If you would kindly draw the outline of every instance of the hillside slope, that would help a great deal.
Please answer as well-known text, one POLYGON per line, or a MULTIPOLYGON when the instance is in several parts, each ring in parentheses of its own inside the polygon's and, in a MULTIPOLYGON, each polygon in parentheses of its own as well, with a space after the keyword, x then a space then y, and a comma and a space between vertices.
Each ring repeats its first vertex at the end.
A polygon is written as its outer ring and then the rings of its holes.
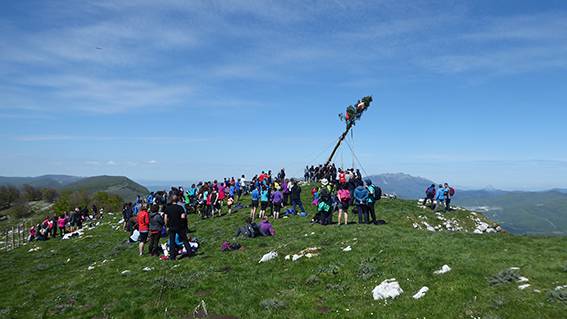
POLYGON ((72 183, 64 187, 63 190, 68 190, 72 191, 79 190, 85 191, 90 194, 98 192, 107 192, 121 196, 126 201, 131 201, 135 199, 138 194, 143 196, 149 193, 147 188, 123 176, 105 176, 97 176, 84 178, 74 183, 72 183))
MULTIPOLYGON (((233 252, 221 252, 219 248, 224 240, 232 241, 236 227, 242 225, 248 209, 213 220, 200 220, 194 215, 190 216, 191 233, 200 239, 201 246, 197 256, 173 262, 137 255, 137 246, 124 243, 127 235, 119 229, 118 215, 108 216, 103 224, 85 233, 82 237, 64 241, 56 240, 32 244, 3 254, 0 260, 0 281, 12 289, 0 289, 0 318, 38 318, 43 317, 76 318, 110 317, 123 318, 192 318, 193 309, 201 300, 205 302, 211 318, 424 318, 564 318, 567 305, 552 297, 555 286, 567 285, 565 249, 567 238, 514 236, 502 233, 481 235, 448 231, 434 232, 412 228, 414 223, 424 220, 434 223, 437 216, 428 210, 419 208, 414 201, 384 200, 377 205, 379 217, 389 222, 384 226, 367 225, 329 226, 311 225, 306 218, 294 217, 275 221, 276 237, 247 239, 240 238, 243 249, 233 252), (520 274, 528 278, 531 287, 521 291, 515 282, 492 286, 487 282, 490 277, 511 267, 520 267, 520 274), (371 290, 387 278, 396 278, 404 292, 399 298, 386 302, 373 300, 371 290), (320 247, 320 254, 312 258, 302 258, 295 262, 284 260, 283 256, 294 254, 308 247, 320 247), (276 251, 280 254, 276 260, 260 264, 258 259, 270 251, 276 251), (421 300, 415 300, 411 296, 424 285, 431 289, 421 300), (431 274, 446 263, 453 270, 439 277, 431 274), (350 245, 353 251, 342 251, 350 245)), ((470 229, 471 212, 457 211, 446 217, 458 220, 466 229, 470 229)))

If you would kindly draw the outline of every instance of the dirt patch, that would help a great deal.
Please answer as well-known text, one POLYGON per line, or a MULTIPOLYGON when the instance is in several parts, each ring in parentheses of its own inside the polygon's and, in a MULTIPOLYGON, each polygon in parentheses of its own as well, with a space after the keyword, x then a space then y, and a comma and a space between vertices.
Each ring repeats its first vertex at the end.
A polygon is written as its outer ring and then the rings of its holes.
POLYGON ((331 309, 329 307, 321 306, 317 306, 316 309, 319 313, 324 314, 331 312, 331 309))
POLYGON ((227 273, 232 271, 232 268, 230 266, 226 266, 221 268, 218 270, 220 272, 227 273))

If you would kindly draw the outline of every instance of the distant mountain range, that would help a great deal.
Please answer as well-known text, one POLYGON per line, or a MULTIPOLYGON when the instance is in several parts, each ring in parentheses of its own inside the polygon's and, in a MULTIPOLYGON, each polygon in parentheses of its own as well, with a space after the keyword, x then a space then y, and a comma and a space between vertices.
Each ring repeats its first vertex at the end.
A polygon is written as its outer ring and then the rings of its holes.
POLYGON ((81 177, 65 175, 42 175, 44 176, 32 177, 4 177, 0 176, 0 185, 11 185, 16 187, 20 187, 26 184, 39 188, 53 188, 58 189, 64 186, 74 182, 78 181, 83 178, 81 177))
POLYGON ((39 188, 53 188, 62 191, 68 191, 81 190, 91 194, 98 192, 107 192, 121 196, 126 201, 131 201, 135 199, 137 195, 144 195, 149 193, 148 189, 126 177, 122 176, 106 176, 82 177, 63 175, 46 175, 35 177, 0 177, 0 185, 12 185, 17 187, 21 187, 26 184, 39 188))
MULTIPOLYGON (((462 190, 458 188, 453 203, 467 208, 481 212, 493 220, 500 223, 504 228, 513 233, 524 234, 567 235, 567 189, 556 189, 538 192, 512 191, 505 191, 492 188, 480 190, 462 190)), ((380 186, 384 192, 396 194, 399 198, 412 199, 424 198, 425 189, 432 184, 439 184, 425 178, 400 173, 396 174, 385 174, 369 176, 372 181, 380 186)))
POLYGON ((434 182, 428 179, 421 177, 417 177, 401 173, 397 173, 393 174, 389 173, 387 174, 373 175, 366 177, 371 179, 373 183, 380 186, 384 192, 391 194, 396 194, 398 197, 406 199, 417 199, 423 197, 426 188, 432 184, 434 184, 434 182))

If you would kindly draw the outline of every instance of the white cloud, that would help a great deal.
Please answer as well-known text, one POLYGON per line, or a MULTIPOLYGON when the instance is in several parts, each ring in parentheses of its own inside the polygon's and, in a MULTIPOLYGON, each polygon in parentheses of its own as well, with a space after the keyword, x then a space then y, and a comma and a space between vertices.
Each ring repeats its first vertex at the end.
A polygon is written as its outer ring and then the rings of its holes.
POLYGON ((158 164, 158 161, 154 160, 151 160, 147 161, 147 164, 153 165, 154 164, 158 164))
POLYGON ((106 165, 113 166, 119 165, 115 162, 116 161, 110 160, 106 162, 106 165))

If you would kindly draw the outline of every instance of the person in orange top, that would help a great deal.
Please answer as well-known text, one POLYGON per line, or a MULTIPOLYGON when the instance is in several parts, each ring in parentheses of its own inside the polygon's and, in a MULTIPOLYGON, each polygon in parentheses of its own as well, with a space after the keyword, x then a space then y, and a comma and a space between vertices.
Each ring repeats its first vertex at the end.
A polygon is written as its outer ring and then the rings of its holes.
POLYGON ((140 211, 137 216, 138 228, 139 233, 140 231, 139 240, 139 255, 142 256, 143 254, 144 246, 148 238, 149 230, 149 225, 150 221, 149 218, 149 214, 147 210, 147 203, 143 203, 141 207, 141 211, 140 211))

